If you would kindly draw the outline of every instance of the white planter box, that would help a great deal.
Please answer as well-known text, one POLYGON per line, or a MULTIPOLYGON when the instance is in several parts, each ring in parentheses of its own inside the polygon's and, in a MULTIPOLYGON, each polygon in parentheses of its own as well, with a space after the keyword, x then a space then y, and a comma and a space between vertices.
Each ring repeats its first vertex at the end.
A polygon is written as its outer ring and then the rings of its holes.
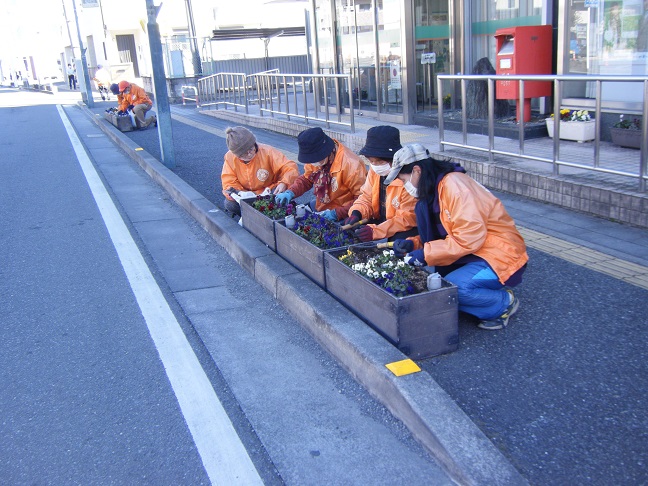
MULTIPOLYGON (((588 121, 560 121, 560 139, 565 140, 570 140, 580 142, 590 141, 595 139, 595 132, 596 124, 594 120, 588 121)), ((553 139, 554 131, 554 120, 550 118, 545 119, 549 136, 553 139)))

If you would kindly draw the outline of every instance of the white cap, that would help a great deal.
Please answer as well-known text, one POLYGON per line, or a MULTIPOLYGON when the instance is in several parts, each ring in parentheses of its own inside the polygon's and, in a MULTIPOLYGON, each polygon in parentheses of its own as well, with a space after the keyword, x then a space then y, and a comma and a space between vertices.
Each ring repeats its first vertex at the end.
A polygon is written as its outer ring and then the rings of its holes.
POLYGON ((413 143, 415 144, 406 145, 395 153, 392 164, 392 169, 384 181, 384 185, 389 185, 398 175, 404 166, 429 158, 429 151, 422 145, 418 143, 413 143))

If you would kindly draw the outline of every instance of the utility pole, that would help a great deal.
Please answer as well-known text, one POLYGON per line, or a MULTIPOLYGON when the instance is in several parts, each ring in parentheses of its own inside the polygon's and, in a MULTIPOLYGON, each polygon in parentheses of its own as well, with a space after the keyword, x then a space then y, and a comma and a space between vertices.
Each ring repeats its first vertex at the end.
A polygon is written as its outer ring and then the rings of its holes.
MULTIPOLYGON (((83 45, 77 13, 76 4, 76 0, 72 0, 73 8, 79 43, 80 52, 84 83, 86 91, 84 100, 89 108, 92 108, 94 105, 94 101, 92 91, 92 85, 90 84, 90 80, 86 61, 85 50, 83 45)), ((83 99, 84 97, 83 90, 81 93, 83 99)))
POLYGON ((157 107, 158 129, 162 161, 167 168, 175 168, 175 155, 172 136, 171 117, 166 84, 166 78, 164 68, 164 62, 159 27, 156 21, 160 7, 156 7, 153 3, 153 0, 146 0, 147 16, 148 16, 147 29, 151 54, 154 94, 157 107))
POLYGON ((191 0, 185 0, 187 13, 188 27, 189 34, 192 45, 192 59, 194 71, 194 75, 198 76, 202 74, 202 66, 198 46, 191 2, 191 0))

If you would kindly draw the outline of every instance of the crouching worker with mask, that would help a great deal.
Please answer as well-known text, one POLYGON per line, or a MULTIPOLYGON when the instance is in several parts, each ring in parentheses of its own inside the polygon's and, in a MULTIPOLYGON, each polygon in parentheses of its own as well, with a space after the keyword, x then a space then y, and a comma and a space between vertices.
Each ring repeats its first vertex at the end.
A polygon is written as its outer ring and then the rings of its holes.
POLYGON ((152 124, 157 127, 157 117, 153 114, 146 120, 146 114, 152 107, 152 101, 148 96, 144 89, 135 84, 125 81, 121 81, 118 86, 122 97, 120 101, 118 97, 119 108, 122 113, 126 113, 132 111, 136 119, 137 127, 141 129, 146 129, 152 124))
POLYGON ((415 266, 431 265, 446 279, 458 287, 459 310, 475 316, 480 320, 479 328, 490 330, 503 329, 519 307, 519 300, 511 289, 520 283, 528 260, 524 240, 500 200, 484 187, 468 176, 460 165, 432 158, 421 144, 412 144, 396 152, 391 171, 383 183, 388 184, 397 179, 414 188, 418 201, 415 207, 419 236, 394 241, 394 252, 400 256, 405 255, 405 262, 415 266))
POLYGON ((370 169, 359 196, 350 208, 349 216, 344 220, 344 224, 354 224, 363 219, 368 219, 370 223, 359 228, 355 232, 359 239, 364 242, 386 238, 393 239, 409 237, 418 234, 414 209, 417 199, 408 193, 403 184, 399 179, 394 180, 388 187, 384 185, 385 178, 390 172, 393 158, 396 152, 402 148, 400 142, 400 133, 397 128, 389 126, 377 126, 368 129, 365 146, 358 152, 370 161, 370 169))
POLYGON ((337 221, 347 216, 352 203, 360 193, 360 189, 366 177, 366 169, 360 158, 349 149, 336 140, 330 138, 320 127, 303 130, 298 136, 298 162, 305 164, 304 174, 298 177, 288 189, 276 196, 276 202, 283 205, 288 203, 293 199, 302 195, 312 188, 316 199, 309 203, 311 209, 316 211, 328 220, 337 221))
POLYGON ((240 216, 241 210, 236 197, 240 191, 249 191, 256 194, 267 193, 277 194, 284 191, 299 175, 297 164, 293 161, 288 159, 281 151, 269 145, 257 143, 255 136, 246 127, 239 126, 226 128, 226 141, 229 151, 225 154, 223 167, 221 175, 222 192, 225 197, 223 208, 232 216, 240 216))

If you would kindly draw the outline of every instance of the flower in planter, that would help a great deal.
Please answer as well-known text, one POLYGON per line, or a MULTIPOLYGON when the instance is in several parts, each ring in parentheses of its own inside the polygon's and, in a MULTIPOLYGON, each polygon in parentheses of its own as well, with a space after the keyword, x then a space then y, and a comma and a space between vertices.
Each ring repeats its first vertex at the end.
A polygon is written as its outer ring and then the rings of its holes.
POLYGON ((406 264, 402 259, 396 258, 393 250, 387 250, 371 255, 364 261, 360 261, 359 253, 350 248, 346 253, 338 257, 340 261, 351 268, 354 272, 367 278, 380 287, 397 297, 415 294, 426 290, 427 274, 421 270, 406 264))
POLYGON ((451 106, 451 98, 452 100, 451 94, 446 94, 443 98, 443 107, 446 108, 450 108, 451 106))
POLYGON ((621 114, 619 122, 613 125, 613 128, 627 129, 630 130, 641 130, 641 120, 635 117, 632 121, 625 119, 623 114, 621 114))
POLYGON ((292 214, 293 209, 293 205, 291 204, 284 206, 276 204, 273 195, 266 196, 257 196, 256 200, 252 204, 253 208, 272 219, 279 219, 284 218, 288 214, 292 214))
MULTIPOLYGON (((586 110, 577 110, 561 109, 560 112, 560 118, 559 116, 560 121, 577 121, 581 122, 590 121, 591 119, 589 112, 586 110)), ((554 117, 554 113, 551 116, 552 120, 554 117)))
POLYGON ((311 213, 305 218, 298 221, 295 229, 295 233, 321 249, 331 249, 351 245, 358 242, 357 238, 349 231, 340 231, 339 227, 322 216, 315 213, 311 213))

